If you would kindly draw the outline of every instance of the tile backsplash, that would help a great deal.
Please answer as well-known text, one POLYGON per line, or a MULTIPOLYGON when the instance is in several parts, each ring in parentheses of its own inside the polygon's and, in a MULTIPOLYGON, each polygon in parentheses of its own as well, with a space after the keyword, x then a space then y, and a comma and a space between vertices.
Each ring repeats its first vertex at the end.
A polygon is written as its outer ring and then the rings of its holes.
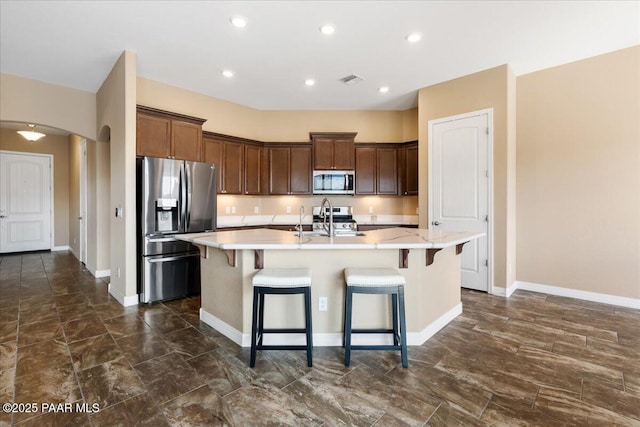
MULTIPOLYGON (((324 196, 250 196, 218 195, 217 200, 218 204, 217 211, 218 216, 274 215, 298 215, 300 206, 304 207, 305 214, 311 215, 312 206, 320 206, 324 196)), ((389 196, 329 196, 330 200, 334 206, 353 206, 353 215, 416 215, 416 210, 418 206, 418 196, 407 196, 403 197, 389 196)))

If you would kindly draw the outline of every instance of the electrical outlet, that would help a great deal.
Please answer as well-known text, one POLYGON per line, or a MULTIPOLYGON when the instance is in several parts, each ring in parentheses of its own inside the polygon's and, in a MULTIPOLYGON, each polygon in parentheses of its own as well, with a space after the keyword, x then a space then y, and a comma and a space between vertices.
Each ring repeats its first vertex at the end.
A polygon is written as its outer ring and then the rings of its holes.
POLYGON ((121 270, 118 266, 117 271, 117 277, 120 278, 121 276, 121 270))
POLYGON ((256 206, 254 208, 254 214, 258 214, 259 212, 259 208, 260 207, 256 206))
POLYGON ((328 298, 326 297, 319 297, 319 311, 327 311, 328 307, 328 298))
POLYGON ((286 209, 286 213, 291 213, 292 209, 291 211, 291 206, 287 206, 286 209))
POLYGON ((375 211, 374 210, 373 206, 369 206, 368 211, 369 214, 371 214, 375 211))
POLYGON ((231 212, 231 208, 228 206, 225 207, 225 212, 226 214, 230 214, 231 212))
POLYGON ((231 208, 231 213, 234 214, 236 213, 236 208, 237 207, 233 206, 231 208))
POLYGON ((416 214, 419 214, 419 208, 416 208, 416 214))

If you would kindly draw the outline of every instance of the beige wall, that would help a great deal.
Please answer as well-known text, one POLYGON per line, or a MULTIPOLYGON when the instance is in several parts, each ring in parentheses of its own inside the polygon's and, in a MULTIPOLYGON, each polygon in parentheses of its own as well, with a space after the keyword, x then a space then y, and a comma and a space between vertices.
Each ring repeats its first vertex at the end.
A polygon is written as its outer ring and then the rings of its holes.
POLYGON ((0 133, 0 150, 46 154, 53 154, 54 216, 54 246, 61 247, 69 245, 69 157, 68 136, 50 134, 36 142, 29 142, 19 135, 12 129, 1 128, 0 133))
POLYGON ((84 138, 76 135, 70 135, 68 140, 69 154, 69 185, 68 189, 69 197, 69 245, 72 251, 79 260, 80 256, 80 243, 79 222, 78 218, 80 215, 79 197, 80 179, 80 170, 79 166, 80 162, 81 144, 84 138))
POLYGON ((260 140, 260 111, 247 107, 218 99, 137 76, 137 104, 207 119, 203 126, 204 130, 246 138, 260 140))
POLYGON ((640 292, 640 45, 630 48, 518 77, 517 112, 517 159, 518 219, 517 230, 518 280, 639 299, 640 292))
POLYGON ((310 140, 308 132, 357 132, 355 142, 403 142, 403 111, 270 111, 266 110, 260 112, 261 121, 260 136, 259 140, 266 141, 305 142, 310 140))
POLYGON ((0 74, 0 121, 33 123, 61 129, 95 140, 96 132, 96 95, 92 93, 6 74, 0 74))
MULTIPOLYGON (((98 203, 106 204, 104 209, 97 205, 97 242, 111 242, 108 253, 98 253, 98 270, 103 265, 108 265, 111 271, 110 293, 126 304, 137 303, 136 266, 136 216, 135 171, 136 70, 135 53, 124 51, 96 95, 97 103, 97 126, 98 142, 96 148, 97 162, 106 157, 110 159, 108 168, 98 163, 97 174, 98 203), (110 175, 110 199, 106 200, 106 189, 103 181, 110 175), (122 208, 123 215, 120 219, 114 215, 115 208, 122 208)), ((98 247, 104 251, 105 247, 98 247)))
POLYGON ((137 77, 137 104, 207 119, 203 126, 203 130, 263 141, 296 142, 309 141, 309 132, 358 132, 356 142, 403 142, 417 139, 417 109, 402 111, 282 111, 258 110, 207 96, 140 77, 137 77))
POLYGON ((420 227, 428 228, 428 121, 489 108, 493 108, 493 228, 494 250, 493 266, 494 286, 503 288, 511 285, 514 279, 513 273, 507 274, 511 263, 511 271, 515 266, 515 234, 509 226, 515 224, 515 212, 510 200, 515 190, 515 163, 515 131, 509 129, 513 124, 513 118, 508 117, 516 108, 511 104, 514 99, 513 91, 515 87, 513 73, 507 64, 494 68, 439 84, 421 89, 419 95, 419 182, 420 227))

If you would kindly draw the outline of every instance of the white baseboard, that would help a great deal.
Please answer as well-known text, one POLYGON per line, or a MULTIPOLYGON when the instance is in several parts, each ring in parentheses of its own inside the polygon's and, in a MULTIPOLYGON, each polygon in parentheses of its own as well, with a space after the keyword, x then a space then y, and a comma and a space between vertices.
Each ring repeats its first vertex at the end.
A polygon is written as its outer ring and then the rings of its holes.
POLYGON ((420 332, 407 334, 407 341, 409 345, 421 345, 434 335, 459 315, 461 314, 463 307, 461 302, 442 315, 420 332))
POLYGON ((94 277, 99 278, 105 277, 109 277, 111 274, 110 269, 106 269, 104 270, 96 270, 94 274, 94 277))
MULTIPOLYGON (((407 345, 414 346, 420 346, 462 312, 462 304, 460 303, 419 332, 407 332, 407 345)), ((200 313, 200 320, 212 327, 234 342, 242 347, 251 347, 251 334, 244 334, 232 326, 201 308, 200 313)), ((352 345, 392 345, 392 337, 388 334, 372 334, 360 335, 352 335, 352 345)), ((281 345, 305 345, 305 337, 301 334, 270 334, 264 336, 264 344, 277 343, 281 345)), ((313 347, 342 346, 343 338, 343 333, 313 333, 313 347)))
POLYGON ((139 297, 138 294, 128 296, 124 296, 109 283, 108 287, 108 291, 110 295, 114 297, 119 303, 125 307, 131 306, 138 305, 139 301, 139 297))
POLYGON ((71 250, 70 246, 66 245, 62 246, 55 246, 51 248, 51 251, 67 251, 71 250))
POLYGON ((92 275, 96 278, 109 277, 111 274, 110 269, 102 270, 97 270, 93 267, 87 264, 86 263, 86 267, 92 275))
POLYGON ((80 261, 80 258, 79 253, 76 252, 73 247, 69 247, 69 250, 74 257, 79 261, 80 261))
POLYGON ((506 296, 509 297, 515 290, 519 289, 536 292, 566 297, 625 307, 640 309, 640 299, 605 294, 567 288, 535 283, 520 281, 516 281, 511 287, 507 288, 506 296))
POLYGON ((232 326, 213 315, 209 313, 202 308, 200 308, 200 320, 215 329, 234 342, 239 345, 243 347, 247 347, 251 345, 243 345, 243 334, 232 326))

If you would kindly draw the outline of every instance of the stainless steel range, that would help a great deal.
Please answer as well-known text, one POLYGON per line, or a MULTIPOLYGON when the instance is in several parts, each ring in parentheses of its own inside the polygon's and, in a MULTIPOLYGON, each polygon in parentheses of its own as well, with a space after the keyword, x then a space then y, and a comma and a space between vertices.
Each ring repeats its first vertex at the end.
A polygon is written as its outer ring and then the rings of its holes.
POLYGON ((313 216, 312 230, 315 232, 327 232, 328 223, 332 212, 333 218, 334 235, 338 236, 343 235, 354 235, 357 231, 357 224, 352 215, 353 210, 351 206, 342 206, 336 207, 326 206, 322 207, 318 206, 314 206, 312 210, 313 216))

